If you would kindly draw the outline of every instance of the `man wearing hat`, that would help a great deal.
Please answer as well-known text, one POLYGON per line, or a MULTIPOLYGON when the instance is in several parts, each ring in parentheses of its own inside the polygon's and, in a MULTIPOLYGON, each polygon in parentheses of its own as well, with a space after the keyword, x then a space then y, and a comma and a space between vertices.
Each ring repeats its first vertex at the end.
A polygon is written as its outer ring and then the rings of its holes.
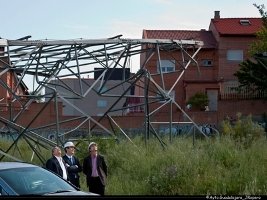
POLYGON ((86 176, 87 184, 89 188, 89 192, 91 192, 99 194, 103 196, 105 191, 106 180, 107 176, 107 166, 103 155, 98 154, 98 147, 96 143, 95 142, 91 142, 88 147, 88 151, 89 155, 85 158, 84 157, 83 167, 83 171, 86 176))
POLYGON ((81 166, 79 161, 77 157, 74 156, 75 150, 75 145, 72 143, 74 142, 66 142, 64 145, 65 155, 62 157, 66 164, 66 166, 68 173, 70 182, 77 187, 80 188, 80 184, 79 177, 80 179, 79 172, 83 171, 82 170, 82 166, 81 166))

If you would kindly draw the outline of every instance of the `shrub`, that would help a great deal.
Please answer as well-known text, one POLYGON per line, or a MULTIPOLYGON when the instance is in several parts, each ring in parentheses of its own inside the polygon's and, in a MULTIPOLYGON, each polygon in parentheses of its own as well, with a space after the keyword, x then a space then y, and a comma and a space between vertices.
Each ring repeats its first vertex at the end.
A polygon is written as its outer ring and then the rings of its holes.
POLYGON ((222 127, 221 134, 224 135, 229 135, 238 144, 240 144, 245 147, 249 147, 252 143, 261 137, 265 135, 263 127, 259 125, 259 124, 252 121, 252 119, 251 115, 242 118, 242 117, 241 113, 237 113, 237 121, 232 125, 230 121, 226 120, 222 122, 222 127))
POLYGON ((206 94, 202 92, 197 92, 196 94, 190 97, 187 103, 187 105, 191 105, 192 107, 192 108, 196 109, 205 110, 205 106, 207 106, 209 101, 208 98, 207 94, 206 94))

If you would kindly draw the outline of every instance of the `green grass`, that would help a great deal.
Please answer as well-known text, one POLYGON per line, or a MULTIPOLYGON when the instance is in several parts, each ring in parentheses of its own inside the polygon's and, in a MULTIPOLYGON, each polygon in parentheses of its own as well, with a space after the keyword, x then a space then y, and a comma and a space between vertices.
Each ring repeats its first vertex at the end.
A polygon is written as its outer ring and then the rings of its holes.
MULTIPOLYGON (((99 138, 89 138, 89 141, 81 141, 78 147, 77 155, 82 163, 83 159, 87 154, 87 146, 91 140, 96 141, 99 145, 99 152, 105 156, 108 167, 108 182, 106 188, 106 195, 213 195, 267 195, 267 172, 266 168, 267 164, 267 149, 265 133, 257 128, 256 133, 258 137, 251 137, 253 130, 248 135, 247 131, 241 138, 242 122, 231 128, 223 128, 222 135, 219 139, 197 139, 193 145, 192 138, 175 137, 171 144, 168 137, 162 139, 168 146, 164 150, 158 141, 152 137, 148 140, 146 146, 143 137, 139 136, 132 139, 133 143, 125 139, 121 139, 119 143, 112 140, 103 140, 99 138)), ((81 186, 83 190, 88 191, 85 181, 85 176, 81 172, 81 186)), ((26 156, 32 156, 27 148, 19 146, 25 144, 21 143, 17 147, 23 150, 26 156)), ((2 150, 8 147, 6 142, 0 141, 2 150)), ((44 157, 49 158, 51 155, 50 151, 45 150, 44 157)), ((247 125, 243 127, 248 129, 247 125)))
POLYGON ((108 160, 110 172, 109 183, 107 187, 107 193, 111 195, 113 194, 134 195, 195 195, 218 194, 267 194, 266 186, 267 182, 263 177, 266 177, 267 173, 265 169, 266 164, 266 140, 264 139, 258 141, 248 149, 237 147, 233 141, 228 138, 224 138, 219 141, 213 141, 207 140, 192 146, 192 140, 180 139, 178 138, 173 144, 169 144, 168 148, 164 151, 155 141, 146 148, 142 145, 138 143, 138 150, 133 146, 126 143, 119 146, 111 152, 106 154, 108 160))

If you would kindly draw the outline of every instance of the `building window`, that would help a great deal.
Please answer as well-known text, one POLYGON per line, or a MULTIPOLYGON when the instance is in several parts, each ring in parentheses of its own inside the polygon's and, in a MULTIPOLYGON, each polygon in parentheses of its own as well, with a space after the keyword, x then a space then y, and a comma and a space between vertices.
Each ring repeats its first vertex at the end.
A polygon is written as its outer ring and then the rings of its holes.
POLYGON ((138 105, 141 104, 141 98, 137 97, 128 97, 127 99, 126 106, 130 106, 129 107, 127 110, 127 112, 133 112, 131 113, 138 112, 144 112, 144 110, 143 105, 138 105))
POLYGON ((241 19, 240 22, 241 25, 246 26, 251 25, 250 21, 247 19, 241 19))
POLYGON ((201 60, 201 66, 213 66, 213 61, 210 59, 205 59, 201 60))
POLYGON ((230 61, 243 61, 243 51, 241 50, 228 50, 227 53, 227 60, 230 61))
POLYGON ((102 108, 107 107, 107 101, 105 100, 98 100, 97 103, 97 107, 98 107, 102 108))
POLYGON ((157 72, 160 73, 160 71, 159 67, 161 66, 161 69, 162 73, 172 72, 175 71, 175 60, 160 60, 160 64, 158 60, 157 62, 157 72))

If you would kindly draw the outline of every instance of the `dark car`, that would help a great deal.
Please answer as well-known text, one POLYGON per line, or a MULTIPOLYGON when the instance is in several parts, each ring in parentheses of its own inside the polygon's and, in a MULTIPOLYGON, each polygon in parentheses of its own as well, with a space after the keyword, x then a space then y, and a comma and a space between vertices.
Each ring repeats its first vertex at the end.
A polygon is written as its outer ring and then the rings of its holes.
POLYGON ((55 174, 39 166, 27 163, 19 162, 0 162, 0 195, 27 195, 25 196, 40 195, 97 195, 97 194, 86 192, 81 191, 71 184, 55 174))

